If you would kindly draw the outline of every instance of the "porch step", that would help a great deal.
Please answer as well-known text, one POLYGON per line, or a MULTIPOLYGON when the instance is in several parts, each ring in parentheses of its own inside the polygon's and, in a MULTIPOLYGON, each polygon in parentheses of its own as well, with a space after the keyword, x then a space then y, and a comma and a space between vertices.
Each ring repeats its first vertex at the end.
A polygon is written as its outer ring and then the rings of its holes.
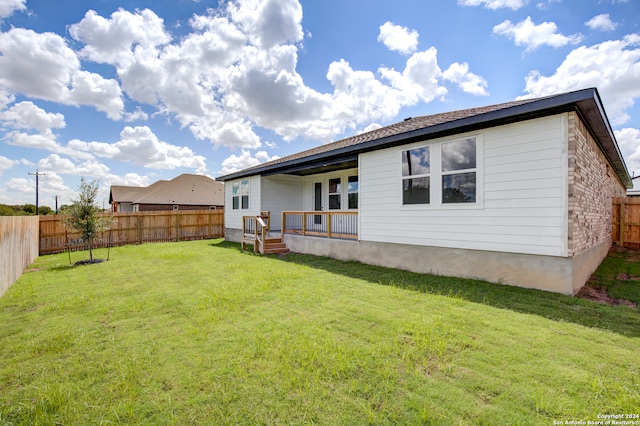
POLYGON ((284 254, 289 252, 289 250, 284 242, 279 238, 269 238, 265 240, 264 249, 264 254, 284 254))

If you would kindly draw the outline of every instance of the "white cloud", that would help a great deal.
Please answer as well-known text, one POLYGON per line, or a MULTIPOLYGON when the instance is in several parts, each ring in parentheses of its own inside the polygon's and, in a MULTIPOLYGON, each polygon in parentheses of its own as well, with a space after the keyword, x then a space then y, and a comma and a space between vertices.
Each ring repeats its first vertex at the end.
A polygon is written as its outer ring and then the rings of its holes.
POLYGON ((57 113, 49 113, 29 101, 24 101, 18 103, 3 111, 0 109, 0 121, 9 126, 15 129, 34 129, 40 132, 45 132, 53 128, 64 128, 66 124, 64 119, 64 115, 57 113))
POLYGON ((86 142, 78 140, 70 140, 67 146, 71 149, 92 154, 98 157, 107 158, 124 162, 128 162, 150 168, 172 170, 179 167, 193 168, 196 173, 204 173, 206 169, 205 157, 194 154, 190 148, 177 146, 158 140, 157 136, 146 126, 131 127, 126 126, 120 134, 120 140, 113 144, 101 142, 86 142))
POLYGON ((258 151, 253 158, 248 150, 242 150, 241 155, 237 156, 233 154, 223 161, 221 173, 226 174, 232 173, 250 167, 259 165, 259 164, 279 158, 278 156, 270 156, 264 151, 258 151))
POLYGON ((435 99, 443 96, 447 93, 447 89, 441 85, 442 72, 437 61, 437 50, 434 46, 427 50, 415 53, 408 60, 405 68, 401 74, 393 69, 383 67, 378 70, 382 76, 390 82, 393 89, 379 105, 384 105, 384 102, 392 101, 389 106, 393 106, 394 110, 391 114, 381 117, 387 119, 396 115, 400 107, 408 105, 415 105, 418 101, 429 102, 435 99))
POLYGON ((7 32, 0 33, 0 86, 7 90, 23 93, 27 96, 70 105, 89 105, 107 113, 110 118, 115 119, 121 117, 123 106, 122 94, 117 81, 110 79, 108 80, 97 74, 81 70, 81 64, 74 51, 68 47, 64 39, 55 33, 37 33, 31 30, 19 28, 13 28, 7 32), (26 56, 23 52, 30 52, 26 56))
POLYGON ((8 144, 28 148, 39 149, 43 149, 51 151, 57 151, 61 149, 61 146, 56 142, 57 137, 50 130, 39 134, 31 134, 15 131, 5 133, 5 139, 8 144))
POLYGON ((448 69, 443 72, 443 78, 458 85, 463 92, 480 96, 488 96, 487 88, 488 84, 485 79, 470 72, 468 64, 466 62, 461 64, 457 63, 452 64, 448 69))
POLYGON ((640 97, 640 34, 630 34, 619 40, 608 41, 588 47, 582 46, 570 52, 552 76, 543 76, 539 71, 532 71, 526 78, 525 95, 520 98, 538 97, 591 87, 597 87, 601 95, 609 117, 614 125, 624 124, 629 118, 625 111, 629 107, 633 106, 636 98, 640 97))
MULTIPOLYGON (((258 150, 263 144, 255 130, 256 126, 270 129, 288 141, 301 137, 328 142, 345 132, 392 119, 402 107, 441 98, 448 92, 443 84, 450 81, 468 93, 481 94, 486 91, 484 79, 470 72, 466 63, 452 64, 445 77, 437 63, 437 51, 433 47, 421 52, 417 51, 418 32, 388 23, 380 27, 380 40, 393 49, 410 55, 402 71, 381 67, 377 73, 352 69, 345 60, 329 64, 327 75, 334 91, 322 93, 310 88, 297 71, 298 53, 304 38, 302 26, 302 8, 298 0, 231 0, 201 16, 194 15, 189 21, 191 31, 178 40, 172 39, 161 18, 148 9, 131 12, 120 9, 105 18, 90 9, 81 21, 68 27, 72 38, 83 46, 75 53, 60 36, 48 33, 38 34, 30 30, 14 29, 1 35, 0 46, 0 88, 34 97, 71 105, 92 105, 112 119, 122 119, 128 122, 147 119, 147 113, 175 119, 198 139, 209 140, 213 145, 258 150), (119 81, 103 78, 82 69, 80 59, 112 65, 119 81), (124 94, 131 100, 147 105, 132 112, 124 112, 124 94), (40 74, 42 69, 50 70, 44 79, 40 74), (21 55, 28 50, 32 55, 21 55)), ((177 156, 183 159, 193 156, 191 168, 203 169, 192 153, 177 156)), ((154 167, 169 167, 170 162, 159 160, 154 167)))
POLYGON ((2 175, 4 171, 9 169, 13 167, 15 165, 19 163, 18 161, 10 159, 1 155, 0 156, 0 176, 2 175))
POLYGON ((557 25, 553 22, 544 22, 536 26, 528 16, 525 20, 514 25, 511 21, 507 20, 493 27, 493 34, 502 35, 514 39, 515 45, 520 46, 526 46, 525 52, 529 52, 534 50, 541 46, 546 45, 556 48, 564 46, 568 44, 578 44, 582 39, 582 35, 576 34, 568 36, 558 33, 557 25))
MULTIPOLYGON (((47 205, 51 207, 55 206, 55 197, 58 196, 60 204, 67 204, 71 198, 75 196, 75 191, 64 184, 64 180, 54 171, 47 171, 43 176, 39 176, 39 206, 47 205)), ((15 204, 34 203, 36 190, 35 185, 35 180, 32 175, 30 178, 13 178, 9 180, 4 188, 0 188, 0 202, 8 204, 15 204)))
POLYGON ((85 161, 79 164, 77 164, 66 158, 61 157, 56 154, 50 154, 47 158, 43 159, 38 162, 38 169, 45 172, 50 171, 60 174, 84 176, 99 178, 107 176, 109 172, 109 168, 105 165, 92 160, 85 161))
POLYGON ((164 30, 163 20, 149 9, 137 10, 135 14, 119 8, 109 19, 105 19, 92 10, 88 11, 80 22, 69 27, 69 32, 74 39, 86 43, 80 52, 81 56, 85 57, 95 62, 114 64, 124 66, 134 61, 135 50, 145 50, 169 43, 171 39, 170 35, 164 30))
POLYGON ((74 105, 89 105, 93 106, 98 110, 106 113, 108 117, 114 120, 121 118, 124 108, 124 104, 120 87, 117 81, 113 79, 105 79, 98 74, 79 70, 72 76, 72 87, 69 95, 68 102, 74 105))
POLYGON ((640 130, 635 128, 624 128, 613 132, 616 138, 622 154, 626 162, 629 173, 637 175, 640 175, 640 130))
POLYGON ((246 0, 244 1, 233 1, 228 4, 228 12, 231 18, 249 37, 253 44, 268 49, 275 46, 291 42, 295 43, 302 40, 303 34, 301 24, 303 11, 300 3, 296 0, 246 0))
POLYGON ((119 185, 130 186, 144 187, 149 186, 150 182, 149 177, 140 175, 136 173, 126 173, 124 176, 110 175, 105 178, 104 181, 105 186, 119 185))
POLYGON ((62 145, 57 141, 58 137, 51 129, 62 128, 66 126, 65 120, 63 115, 58 113, 50 113, 46 111, 29 101, 22 101, 5 110, 0 110, 0 123, 10 129, 16 129, 12 131, 6 131, 3 138, 7 144, 34 149, 42 149, 54 152, 68 155, 75 158, 89 159, 94 157, 90 154, 71 149, 62 145))
POLYGON ((141 109, 139 105, 134 112, 130 113, 125 113, 124 120, 124 121, 128 122, 139 121, 145 121, 149 118, 148 114, 141 109))
POLYGON ((405 27, 395 25, 391 22, 387 22, 379 27, 380 32, 378 36, 378 41, 382 42, 388 48, 393 51, 397 51, 403 54, 409 55, 417 50, 419 33, 415 30, 411 30, 405 27))
POLYGON ((601 14, 595 16, 585 23, 589 28, 605 31, 613 31, 618 25, 611 20, 609 14, 601 14))
POLYGON ((22 11, 26 9, 26 0, 2 0, 0 3, 0 19, 7 18, 12 15, 16 11, 22 11))
POLYGON ((494 10, 502 8, 509 8, 513 10, 517 10, 525 6, 528 2, 528 0, 458 0, 458 4, 464 6, 478 6, 482 5, 486 8, 494 10))

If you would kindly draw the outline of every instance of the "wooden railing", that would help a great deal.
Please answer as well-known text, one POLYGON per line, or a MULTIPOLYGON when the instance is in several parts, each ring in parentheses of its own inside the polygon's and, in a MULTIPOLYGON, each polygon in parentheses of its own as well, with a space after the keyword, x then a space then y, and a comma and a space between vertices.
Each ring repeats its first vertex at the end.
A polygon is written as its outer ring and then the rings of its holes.
POLYGON ((354 211, 284 211, 282 214, 282 234, 293 234, 309 236, 316 236, 329 238, 358 239, 358 213, 354 211))
POLYGON ((242 232, 241 247, 244 251, 246 244, 252 244, 255 252, 264 253, 264 244, 270 228, 270 212, 261 212, 261 214, 257 216, 243 216, 242 221, 242 232))

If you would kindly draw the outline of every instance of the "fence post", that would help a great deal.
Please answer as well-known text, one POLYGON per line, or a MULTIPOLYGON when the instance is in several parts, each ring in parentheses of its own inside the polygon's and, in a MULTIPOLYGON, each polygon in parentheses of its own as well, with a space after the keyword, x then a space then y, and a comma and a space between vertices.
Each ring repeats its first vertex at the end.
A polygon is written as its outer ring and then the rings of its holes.
POLYGON ((624 236, 625 230, 625 226, 626 206, 625 201, 621 201, 620 206, 620 226, 619 230, 620 246, 624 247, 625 235, 624 236))
POLYGON ((141 243, 141 216, 139 215, 136 217, 137 221, 137 244, 140 245, 141 243))
POLYGON ((180 241, 180 214, 178 213, 176 213, 176 241, 180 241))

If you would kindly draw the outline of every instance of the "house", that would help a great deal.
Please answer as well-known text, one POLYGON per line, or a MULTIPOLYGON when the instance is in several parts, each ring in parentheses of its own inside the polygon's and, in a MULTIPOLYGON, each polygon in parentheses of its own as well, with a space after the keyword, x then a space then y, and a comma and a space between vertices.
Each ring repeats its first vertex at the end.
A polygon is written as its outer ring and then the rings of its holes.
POLYGON ((160 180, 147 187, 111 186, 109 201, 114 212, 185 210, 201 210, 224 209, 224 184, 208 177, 201 175, 183 174, 171 180, 160 180))
POLYGON ((596 88, 408 119, 401 122, 220 177, 225 186, 225 238, 241 242, 248 219, 269 210, 272 232, 280 231, 283 242, 292 251, 440 275, 465 277, 574 295, 603 260, 612 244, 612 197, 622 197, 633 185, 596 88))

